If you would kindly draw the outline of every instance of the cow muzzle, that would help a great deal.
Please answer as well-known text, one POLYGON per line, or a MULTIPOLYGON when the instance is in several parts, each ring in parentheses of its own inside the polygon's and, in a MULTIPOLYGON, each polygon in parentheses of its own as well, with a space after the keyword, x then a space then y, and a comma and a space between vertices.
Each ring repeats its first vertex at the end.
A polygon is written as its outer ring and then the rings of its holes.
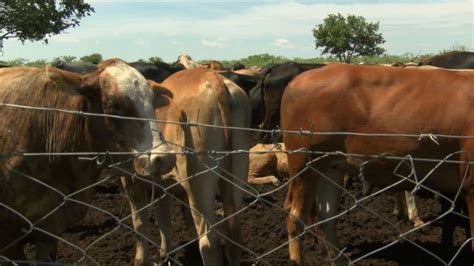
POLYGON ((148 153, 143 153, 139 155, 135 158, 133 163, 135 171, 140 175, 144 176, 148 176, 163 175, 168 173, 172 170, 176 163, 176 157, 175 152, 167 148, 158 148, 148 153))

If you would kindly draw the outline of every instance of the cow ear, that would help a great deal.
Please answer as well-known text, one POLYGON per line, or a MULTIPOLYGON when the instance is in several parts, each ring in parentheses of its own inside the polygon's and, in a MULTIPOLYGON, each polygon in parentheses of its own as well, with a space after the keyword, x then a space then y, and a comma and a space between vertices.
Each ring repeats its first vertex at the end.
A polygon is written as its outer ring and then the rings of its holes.
POLYGON ((159 108, 168 105, 172 98, 173 98, 173 94, 169 89, 162 85, 151 80, 147 80, 148 84, 150 87, 153 93, 153 104, 154 108, 159 108))
POLYGON ((173 98, 174 95, 173 94, 169 89, 159 83, 156 82, 152 80, 147 80, 148 84, 152 90, 153 92, 154 97, 158 96, 163 96, 163 95, 168 97, 173 98))
POLYGON ((58 88, 72 95, 85 95, 89 94, 92 90, 96 90, 98 87, 94 81, 96 80, 96 75, 90 74, 95 76, 91 77, 90 75, 84 76, 71 72, 59 69, 51 66, 46 66, 46 72, 49 78, 54 82, 59 85, 58 88))

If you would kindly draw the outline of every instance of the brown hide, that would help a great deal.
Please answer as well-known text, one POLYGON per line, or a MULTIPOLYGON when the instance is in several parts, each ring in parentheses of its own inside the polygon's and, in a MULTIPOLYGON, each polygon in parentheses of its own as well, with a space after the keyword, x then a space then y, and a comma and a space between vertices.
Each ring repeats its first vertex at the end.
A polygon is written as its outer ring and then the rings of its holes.
MULTIPOLYGON (((139 149, 138 144, 148 140, 151 148, 151 139, 147 136, 154 136, 151 131, 144 137, 147 128, 145 122, 120 120, 109 118, 80 115, 57 111, 30 110, 0 105, 0 150, 2 154, 0 161, 0 238, 0 254, 12 259, 23 258, 21 243, 33 228, 39 228, 59 237, 68 226, 84 217, 88 209, 87 204, 92 200, 94 188, 86 188, 98 180, 101 172, 95 161, 78 159, 78 155, 21 156, 14 153, 54 153, 122 151, 128 152, 139 149)), ((143 96, 142 99, 150 102, 150 111, 153 116, 151 91, 143 77, 124 62, 118 59, 111 59, 99 64, 97 72, 84 76, 49 67, 45 69, 29 68, 10 68, 0 69, 0 103, 82 112, 131 116, 146 118, 138 115, 137 106, 129 99, 128 91, 118 90, 123 84, 118 84, 114 78, 126 74, 135 79, 130 83, 136 91, 131 94, 143 96), (108 67, 115 67, 111 72, 107 72, 108 67), (143 98, 149 95, 149 99, 143 98)), ((37 254, 37 260, 45 260, 47 256, 55 254, 37 254)), ((127 157, 114 156, 115 163, 127 157)), ((141 168, 148 170, 154 161, 141 168)), ((167 155, 159 155, 161 159, 172 158, 167 155)), ((33 229, 34 234, 47 236, 33 229)), ((38 244, 47 244, 45 239, 38 244)), ((134 161, 141 160, 139 156, 134 161)))
MULTIPOLYGON (((0 250, 20 238, 24 233, 14 227, 20 227, 27 231, 31 228, 22 218, 13 212, 13 210, 22 214, 32 223, 53 233, 58 234, 65 230, 66 223, 55 224, 54 228, 49 228, 52 221, 57 219, 75 221, 85 215, 86 207, 68 201, 60 209, 43 221, 42 217, 64 202, 60 193, 67 195, 89 184, 98 177, 99 170, 94 166, 94 162, 78 162, 76 158, 47 156, 35 157, 7 156, 2 158, 0 166, 0 172, 2 176, 0 180, 0 202, 10 208, 0 207, 0 216, 5 223, 1 228, 0 250), (56 192, 46 186, 52 186, 61 193, 56 192), (39 180, 46 185, 41 184, 34 180, 39 180)), ((8 107, 0 107, 0 148, 3 153, 8 155, 16 152, 52 152, 93 151, 93 137, 87 129, 90 127, 97 128, 101 125, 91 123, 91 119, 84 117, 58 112, 34 111, 8 107)), ((54 84, 48 77, 44 69, 24 68, 11 68, 0 70, 0 97, 2 102, 22 105, 65 109, 82 111, 87 107, 83 96, 79 95, 71 96, 66 92, 57 88, 58 84, 54 84)), ((75 195, 74 199, 85 201, 90 201, 92 190, 75 195)), ((9 256, 8 250, 4 250, 0 252, 9 256)), ((18 254, 11 254, 14 259, 18 254)))
MULTIPOLYGON (((185 188, 187 199, 185 210, 191 210, 196 231, 199 236, 199 245, 204 264, 209 265, 220 265, 222 261, 220 244, 221 238, 214 229, 210 230, 210 226, 218 221, 214 209, 215 196, 219 189, 222 197, 225 216, 229 216, 222 232, 235 242, 240 242, 240 226, 239 215, 231 215, 240 208, 242 201, 242 192, 234 187, 244 184, 248 171, 248 154, 244 153, 227 156, 213 155, 213 151, 248 150, 249 136, 247 131, 232 130, 228 127, 250 127, 250 109, 249 100, 244 91, 231 81, 226 79, 215 71, 203 68, 196 68, 181 71, 173 74, 160 85, 155 85, 155 91, 168 92, 160 95, 155 93, 156 117, 172 123, 161 123, 163 135, 172 149, 178 152, 176 166, 167 177, 158 181, 166 187, 170 178, 179 182, 180 186, 175 188, 185 188), (232 182, 227 184, 223 177, 232 182), (180 154, 186 150, 187 154, 180 154)), ((169 256, 173 248, 171 244, 171 203, 169 195, 158 202, 157 213, 161 239, 160 254, 163 257, 169 256)), ((122 179, 133 210, 138 210, 149 204, 149 198, 143 195, 142 190, 126 185, 137 180, 122 179)), ((138 265, 151 263, 148 248, 148 242, 138 237, 134 263, 138 265)), ((148 214, 144 210, 133 217, 135 230, 147 235, 148 231, 148 214)), ((240 265, 240 249, 228 240, 225 246, 227 252, 229 265, 240 265)))
POLYGON ((279 185, 283 178, 288 178, 288 168, 287 155, 284 153, 285 149, 284 143, 279 143, 278 145, 272 144, 261 144, 259 143, 250 149, 249 158, 249 166, 248 183, 253 184, 264 184, 271 183, 275 185, 279 185))
MULTIPOLYGON (((282 105, 282 114, 286 117, 284 126, 285 130, 309 130, 317 132, 351 132, 370 133, 415 134, 427 133, 457 135, 469 135, 471 131, 468 121, 471 113, 470 103, 474 96, 471 87, 474 76, 468 72, 456 72, 440 70, 416 70, 370 66, 333 65, 323 69, 303 73, 290 83, 284 96, 285 101, 282 105)), ((376 137, 329 135, 301 136, 297 134, 286 134, 285 144, 289 143, 293 149, 301 147, 325 151, 338 150, 356 154, 392 154, 398 156, 412 155, 417 157, 432 158, 442 158, 452 152, 458 151, 463 142, 455 139, 441 138, 439 146, 427 139, 420 141, 415 137, 376 137)), ((453 193, 459 185, 459 174, 455 166, 446 166, 455 172, 449 178, 444 176, 442 180, 433 178, 427 183, 453 193)), ((378 179, 374 181, 380 185, 391 182, 378 179)), ((427 170, 432 164, 426 163, 427 170)))
POLYGON ((207 68, 210 68, 208 69, 219 71, 224 69, 224 66, 218 61, 214 60, 210 60, 207 64, 207 68))
MULTIPOLYGON (((281 108, 282 130, 305 130, 315 132, 353 132, 375 134, 385 133, 392 134, 423 134, 427 133, 451 135, 474 136, 473 112, 474 90, 474 74, 466 71, 426 70, 373 66, 359 66, 339 64, 305 72, 291 81, 284 94, 281 108)), ((390 155, 402 157, 409 155, 414 158, 443 159, 448 155, 450 159, 464 161, 473 157, 468 154, 474 152, 474 140, 469 138, 462 139, 439 137, 434 141, 428 137, 406 137, 358 136, 342 134, 310 135, 288 133, 284 133, 284 140, 287 150, 303 149, 317 151, 342 151, 350 154, 371 155, 390 155), (464 151, 461 155, 452 153, 460 150, 464 151)), ((302 231, 298 220, 307 221, 314 198, 314 193, 330 193, 318 194, 317 198, 326 197, 325 213, 335 215, 337 199, 331 199, 339 194, 341 190, 325 181, 328 177, 339 183, 342 171, 347 169, 347 162, 358 167, 370 158, 364 156, 358 157, 330 156, 311 165, 327 176, 323 178, 312 170, 304 172, 291 183, 288 194, 293 216, 289 215, 288 228, 290 240, 302 231)), ((408 159, 402 164, 400 160, 378 159, 371 159, 361 170, 366 180, 372 184, 383 187, 391 185, 401 180, 401 176, 408 176, 413 181, 413 175, 409 176, 410 170, 408 159), (401 165, 396 171, 397 175, 393 174, 397 164, 401 165)), ((459 189, 467 164, 444 163, 425 180, 422 185, 444 193, 455 193, 459 189)), ((309 158, 316 159, 306 154, 289 154, 288 158, 290 178, 305 168, 309 158)), ((473 180, 474 172, 472 170, 463 185, 470 211, 471 219, 474 215, 473 180)), ((413 162, 419 180, 435 167, 435 162, 413 162)), ((300 241, 293 241, 290 245, 290 260, 298 264, 302 264, 300 241)), ((329 242, 338 247, 336 230, 332 219, 323 227, 329 242)), ((399 189, 412 189, 414 184, 406 181, 399 189)), ((338 249, 329 248, 330 256, 338 249)))

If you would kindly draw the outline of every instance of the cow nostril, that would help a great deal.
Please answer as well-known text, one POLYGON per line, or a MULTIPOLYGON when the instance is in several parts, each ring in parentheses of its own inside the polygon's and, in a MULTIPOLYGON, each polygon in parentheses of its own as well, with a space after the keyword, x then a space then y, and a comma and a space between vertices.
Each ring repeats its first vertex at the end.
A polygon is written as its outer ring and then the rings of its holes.
POLYGON ((172 170, 176 163, 176 155, 172 153, 167 153, 165 154, 155 155, 152 161, 151 162, 151 168, 154 175, 163 175, 168 173, 172 170))
POLYGON ((140 175, 145 176, 149 176, 151 173, 149 156, 143 155, 141 155, 136 158, 135 158, 133 162, 135 171, 137 173, 140 175))
POLYGON ((168 173, 172 170, 176 163, 176 155, 172 152, 168 152, 159 154, 149 154, 145 155, 143 154, 135 158, 134 162, 134 167, 136 172, 140 175, 146 176, 155 175, 163 175, 168 173))

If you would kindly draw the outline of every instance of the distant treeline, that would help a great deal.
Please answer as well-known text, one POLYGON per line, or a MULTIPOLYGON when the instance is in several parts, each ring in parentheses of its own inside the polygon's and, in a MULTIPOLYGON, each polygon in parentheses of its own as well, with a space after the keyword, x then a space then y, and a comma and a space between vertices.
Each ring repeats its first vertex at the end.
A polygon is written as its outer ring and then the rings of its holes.
MULTIPOLYGON (((338 62, 338 59, 327 57, 301 58, 290 58, 282 56, 276 56, 265 53, 265 54, 252 55, 244 58, 233 60, 220 60, 217 58, 211 58, 207 60, 199 60, 199 63, 206 63, 210 60, 219 60, 225 67, 229 67, 238 62, 246 66, 263 66, 274 63, 282 63, 288 61, 294 61, 302 63, 315 63, 338 62)), ((81 57, 69 56, 63 56, 55 58, 51 60, 42 59, 33 61, 28 59, 20 58, 14 60, 0 61, 0 65, 23 66, 27 66, 40 67, 54 63, 56 61, 60 60, 68 62, 82 62, 97 63, 103 60, 101 54, 97 53, 81 57)), ((363 63, 378 64, 387 64, 400 63, 415 62, 417 63, 436 54, 420 54, 406 53, 402 55, 386 55, 367 57, 357 57, 353 59, 351 63, 357 64, 363 62, 363 63)), ((438 54, 440 54, 456 50, 459 51, 465 51, 470 50, 464 46, 454 46, 450 48, 442 50, 438 54)), ((156 56, 146 59, 140 59, 136 61, 149 62, 162 61, 161 57, 156 56)))

